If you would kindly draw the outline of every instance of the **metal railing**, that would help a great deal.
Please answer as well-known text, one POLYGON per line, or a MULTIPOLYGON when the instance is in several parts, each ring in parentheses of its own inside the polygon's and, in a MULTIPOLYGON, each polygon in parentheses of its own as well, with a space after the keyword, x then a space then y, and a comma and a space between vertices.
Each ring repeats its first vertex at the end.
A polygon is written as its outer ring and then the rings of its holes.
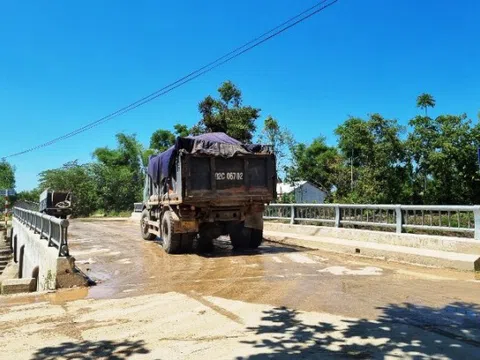
POLYGON ((38 211, 39 209, 39 203, 26 200, 19 200, 15 202, 14 207, 18 207, 20 208, 29 210, 34 211, 38 211))
POLYGON ((267 220, 286 220, 291 224, 300 223, 320 224, 338 227, 347 226, 390 229, 398 233, 409 231, 413 232, 424 231, 430 232, 435 231, 444 233, 448 235, 463 233, 472 235, 476 239, 480 240, 480 206, 427 206, 405 205, 367 205, 345 204, 270 204, 266 209, 264 217, 267 220))
POLYGON ((59 256, 69 256, 68 241, 67 242, 68 234, 68 228, 69 224, 68 220, 61 219, 51 216, 43 214, 37 211, 34 211, 18 207, 13 207, 13 216, 36 234, 39 234, 40 239, 46 239, 48 242, 48 246, 53 246, 57 248, 59 256))
POLYGON ((143 203, 141 202, 137 203, 134 203, 134 212, 142 212, 143 208, 143 203))
MULTIPOLYGON (((430 206, 414 205, 371 205, 349 204, 271 204, 266 207, 263 219, 287 221, 291 224, 307 224, 305 223, 338 227, 353 226, 359 228, 382 228, 400 233, 405 232, 441 232, 445 235, 464 234, 472 235, 476 239, 480 240, 480 206, 466 206, 434 205, 430 206)), ((143 203, 134 203, 134 212, 142 212, 143 203)))

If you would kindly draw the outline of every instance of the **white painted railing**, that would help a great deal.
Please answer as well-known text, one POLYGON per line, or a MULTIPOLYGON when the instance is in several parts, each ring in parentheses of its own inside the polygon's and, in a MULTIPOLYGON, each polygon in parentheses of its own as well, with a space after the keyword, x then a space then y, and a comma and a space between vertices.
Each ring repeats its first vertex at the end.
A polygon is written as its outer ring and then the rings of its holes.
POLYGON ((59 256, 69 256, 68 241, 67 242, 68 235, 68 228, 69 224, 68 220, 63 219, 59 219, 55 217, 43 214, 37 211, 33 211, 18 207, 13 207, 13 216, 35 233, 39 234, 41 239, 46 239, 48 242, 48 246, 55 246, 58 250, 59 256))
MULTIPOLYGON (((308 223, 321 225, 322 224, 338 227, 347 226, 354 226, 368 228, 385 228, 400 233, 408 231, 414 232, 425 231, 438 231, 445 235, 452 235, 461 233, 473 235, 475 239, 480 240, 480 206, 431 205, 427 206, 419 205, 381 205, 339 204, 270 204, 265 209, 264 220, 276 220, 287 221, 291 224, 302 224, 308 223)), ((135 203, 134 212, 142 212, 142 203, 135 203)))
POLYGON ((398 233, 417 230, 440 231, 447 234, 462 233, 473 234, 474 238, 480 240, 480 206, 454 206, 444 205, 436 206, 398 205, 368 205, 346 204, 269 204, 266 209, 264 219, 269 220, 286 220, 291 224, 300 223, 306 223, 332 225, 338 227, 349 225, 360 227, 369 227, 390 228, 398 233))

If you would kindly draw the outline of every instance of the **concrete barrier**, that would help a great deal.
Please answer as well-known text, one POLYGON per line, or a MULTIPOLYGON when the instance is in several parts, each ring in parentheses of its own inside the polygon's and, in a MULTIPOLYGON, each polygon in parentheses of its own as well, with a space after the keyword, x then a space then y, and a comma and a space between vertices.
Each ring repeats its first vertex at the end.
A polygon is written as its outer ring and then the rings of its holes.
POLYGON ((31 292, 37 290, 35 289, 36 283, 36 279, 32 278, 24 278, 20 279, 7 279, 2 281, 0 287, 0 292, 2 295, 6 295, 22 293, 31 292))
POLYGON ((480 276, 480 245, 478 240, 464 239, 425 235, 396 234, 384 232, 299 225, 294 225, 265 222, 264 236, 268 240, 286 244, 341 253, 371 257, 436 267, 451 268, 459 270, 475 271, 476 276, 480 276))
POLYGON ((141 218, 141 212, 132 212, 130 218, 128 218, 132 221, 139 221, 141 218))
POLYGON ((269 222, 265 221, 265 231, 277 231, 302 235, 341 239, 392 245, 409 247, 423 249, 436 250, 480 255, 480 241, 467 238, 440 236, 415 234, 397 233, 382 231, 361 230, 309 225, 295 225, 269 222))
POLYGON ((39 235, 35 233, 17 219, 13 217, 11 240, 13 251, 14 262, 18 263, 19 268, 18 273, 19 278, 34 278, 36 284, 31 286, 37 291, 52 290, 61 287, 82 286, 86 284, 87 280, 78 271, 75 267, 75 260, 72 256, 60 257, 58 249, 54 247, 49 247, 47 239, 41 239, 39 235))

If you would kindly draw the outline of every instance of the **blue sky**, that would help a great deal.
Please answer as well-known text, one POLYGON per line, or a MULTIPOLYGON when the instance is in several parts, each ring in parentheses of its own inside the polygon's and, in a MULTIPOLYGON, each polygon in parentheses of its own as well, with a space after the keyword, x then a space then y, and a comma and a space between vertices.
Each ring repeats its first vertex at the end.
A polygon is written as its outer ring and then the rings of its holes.
MULTIPOLYGON (((334 144, 333 130, 349 116, 362 116, 377 112, 405 124, 418 113, 414 100, 420 92, 429 92, 437 99, 437 107, 431 114, 465 112, 476 122, 480 96, 480 2, 475 0, 451 1, 425 0, 340 0, 337 4, 287 32, 214 71, 138 109, 66 141, 32 153, 9 159, 16 167, 17 191, 36 187, 38 172, 60 166, 69 160, 90 161, 92 152, 98 146, 115 146, 114 135, 118 132, 136 133, 139 139, 147 145, 150 133, 159 128, 170 128, 176 123, 194 124, 199 118, 196 105, 205 95, 214 94, 223 80, 231 80, 242 89, 245 103, 262 108, 262 119, 271 114, 293 132, 298 140, 307 142, 320 135, 326 136, 329 143, 334 144)), ((312 5, 317 1, 249 0, 233 2, 216 0, 200 1, 37 1, 3 2, 0 14, 0 157, 49 140, 99 118, 156 90, 238 46, 312 5)))

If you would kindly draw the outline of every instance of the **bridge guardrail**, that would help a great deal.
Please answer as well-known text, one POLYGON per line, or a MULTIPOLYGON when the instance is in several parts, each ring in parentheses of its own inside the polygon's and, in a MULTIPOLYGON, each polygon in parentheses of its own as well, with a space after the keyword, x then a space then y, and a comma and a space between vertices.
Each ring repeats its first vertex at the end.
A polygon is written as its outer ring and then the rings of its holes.
MULTIPOLYGON (((345 225, 351 225, 361 227, 374 227, 385 228, 400 233, 410 230, 439 231, 450 234, 459 233, 471 234, 475 239, 480 240, 480 206, 442 205, 379 205, 344 204, 271 204, 266 207, 263 219, 289 221, 290 224, 301 223, 310 223, 330 225, 336 227, 341 227, 345 225)), ((134 203, 134 212, 141 212, 143 203, 134 203)))
POLYGON ((39 203, 26 200, 17 200, 14 205, 14 207, 18 207, 20 208, 29 210, 34 211, 38 211, 39 209, 39 203))
POLYGON ((58 256, 69 256, 68 241, 68 228, 69 224, 68 220, 61 219, 34 211, 18 207, 13 207, 13 216, 21 222, 35 233, 39 234, 41 239, 46 239, 48 242, 48 246, 55 246, 58 250, 58 256))
POLYGON ((301 223, 313 223, 331 225, 335 227, 341 227, 345 225, 352 225, 362 227, 382 227, 400 233, 411 230, 442 231, 450 234, 459 233, 465 233, 472 234, 476 240, 480 240, 480 206, 466 206, 434 205, 430 206, 414 205, 377 205, 343 204, 271 204, 266 207, 264 219, 269 220, 287 220, 290 224, 301 223))

